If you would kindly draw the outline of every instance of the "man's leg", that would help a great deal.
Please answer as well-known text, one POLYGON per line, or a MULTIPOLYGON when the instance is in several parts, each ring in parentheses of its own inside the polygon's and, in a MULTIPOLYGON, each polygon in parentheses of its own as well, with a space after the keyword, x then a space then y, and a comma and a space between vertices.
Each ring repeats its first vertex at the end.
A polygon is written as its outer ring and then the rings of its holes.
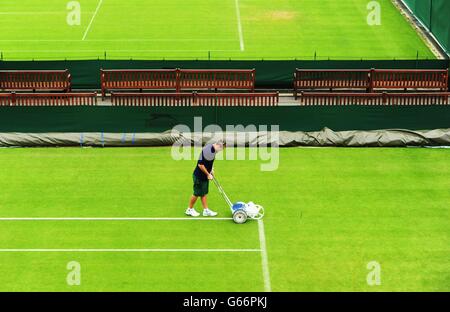
POLYGON ((207 209, 208 208, 207 199, 207 195, 201 197, 201 201, 203 208, 203 209, 207 209))
POLYGON ((191 216, 196 217, 200 215, 193 207, 198 197, 199 196, 192 195, 189 202, 189 205, 186 211, 186 215, 187 215, 191 216))
POLYGON ((213 217, 217 215, 217 213, 213 211, 210 210, 208 206, 207 199, 207 195, 203 196, 201 198, 202 205, 204 210, 203 211, 203 216, 209 216, 213 217))
POLYGON ((196 202, 198 197, 194 195, 192 195, 189 202, 189 209, 192 209, 196 202))

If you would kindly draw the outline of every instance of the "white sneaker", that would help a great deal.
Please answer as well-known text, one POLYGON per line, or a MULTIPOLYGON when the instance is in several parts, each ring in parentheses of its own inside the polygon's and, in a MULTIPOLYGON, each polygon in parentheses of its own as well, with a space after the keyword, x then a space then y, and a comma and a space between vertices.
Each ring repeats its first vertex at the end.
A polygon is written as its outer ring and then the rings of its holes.
POLYGON ((199 214, 194 208, 188 208, 185 213, 186 213, 186 215, 194 217, 196 217, 200 216, 200 212, 199 214))
POLYGON ((209 209, 204 209, 203 212, 203 216, 208 217, 208 216, 211 217, 217 216, 218 213, 213 211, 209 209))

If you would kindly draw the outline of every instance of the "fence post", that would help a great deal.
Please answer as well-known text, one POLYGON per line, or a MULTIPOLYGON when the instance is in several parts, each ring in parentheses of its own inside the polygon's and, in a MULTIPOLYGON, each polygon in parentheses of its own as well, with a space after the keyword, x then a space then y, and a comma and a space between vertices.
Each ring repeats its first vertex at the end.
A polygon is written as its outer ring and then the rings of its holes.
POLYGON ((385 92, 383 92, 382 95, 382 101, 383 105, 386 105, 387 103, 387 98, 388 94, 385 92))
POLYGON ((369 79, 369 88, 368 92, 371 93, 373 92, 374 86, 374 82, 375 70, 373 67, 370 71, 368 79, 369 79))
POLYGON ((181 69, 177 68, 176 68, 175 72, 176 80, 176 91, 177 93, 180 92, 181 88, 181 69))

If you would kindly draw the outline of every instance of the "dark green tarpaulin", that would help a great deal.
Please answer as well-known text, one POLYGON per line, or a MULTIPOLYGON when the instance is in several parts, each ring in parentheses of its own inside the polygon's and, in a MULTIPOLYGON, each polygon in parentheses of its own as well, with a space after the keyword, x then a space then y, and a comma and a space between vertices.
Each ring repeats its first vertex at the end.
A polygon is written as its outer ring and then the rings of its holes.
POLYGON ((256 132, 243 134, 234 132, 220 133, 205 132, 201 133, 194 133, 171 131, 160 133, 105 133, 101 132, 75 133, 0 133, 0 147, 30 147, 81 146, 108 147, 151 146, 182 146, 186 147, 193 146, 201 146, 214 139, 221 138, 226 141, 229 148, 233 146, 241 146, 263 147, 267 146, 278 147, 318 146, 365 147, 395 147, 418 146, 450 146, 450 129, 420 130, 414 131, 399 129, 378 130, 370 131, 336 131, 326 128, 320 131, 310 132, 256 132))
POLYGON ((0 132, 24 132, 28 133, 61 132, 89 132, 136 133, 150 132, 157 133, 171 130, 174 126, 182 124, 194 129, 194 117, 202 117, 202 127, 213 124, 218 124, 223 130, 228 125, 278 125, 280 131, 319 131, 326 127, 336 131, 355 130, 403 129, 418 130, 450 128, 450 105, 447 106, 313 106, 308 107, 294 106, 266 107, 113 107, 109 106, 83 107, 0 107, 0 132))
POLYGON ((0 70, 34 70, 69 69, 72 75, 72 83, 74 89, 100 89, 100 69, 141 69, 145 68, 160 69, 169 68, 200 69, 219 68, 232 69, 256 69, 256 84, 257 88, 277 88, 288 89, 292 88, 293 75, 295 68, 314 69, 368 69, 373 68, 402 69, 445 69, 449 68, 449 60, 399 60, 395 61, 391 60, 335 61, 121 61, 95 60, 93 61, 0 61, 0 70))

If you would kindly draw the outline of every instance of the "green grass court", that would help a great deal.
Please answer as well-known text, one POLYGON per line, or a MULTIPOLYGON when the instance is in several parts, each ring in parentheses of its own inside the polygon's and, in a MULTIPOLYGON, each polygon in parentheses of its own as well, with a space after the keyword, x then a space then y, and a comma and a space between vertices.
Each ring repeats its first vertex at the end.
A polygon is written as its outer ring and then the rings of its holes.
MULTIPOLYGON (((0 291, 263 291, 265 287, 259 224, 253 221, 240 226, 229 220, 203 221, 165 220, 59 221, 6 221, 5 218, 70 217, 153 217, 182 218, 191 190, 191 173, 196 161, 174 161, 170 156, 170 148, 85 149, 77 148, 37 149, 2 149, 0 155, 0 238, 0 291), (72 260, 81 264, 81 286, 66 285, 67 265, 72 260), (58 251, 53 249, 83 249, 116 250, 92 252, 58 251), (152 249, 152 252, 131 252, 122 249, 152 249), (49 249, 41 252, 30 252, 30 249, 49 249)), ((222 184, 233 200, 252 200, 265 206, 264 231, 270 287, 274 291, 448 291, 450 283, 450 230, 448 223, 450 216, 450 176, 449 149, 338 149, 291 148, 280 150, 280 168, 272 172, 261 172, 259 161, 217 160, 215 167, 222 184), (367 263, 374 260, 381 264, 381 286, 367 286, 367 263)), ((230 213, 212 184, 210 190, 210 207, 219 211, 221 217, 229 217, 230 213)))
POLYGON ((436 58, 411 26, 389 0, 379 0, 381 7, 381 26, 368 26, 367 21, 367 0, 207 0, 127 0, 79 0, 81 7, 80 25, 71 26, 67 22, 67 1, 51 0, 2 0, 0 11, 0 29, 4 29, 0 38, 0 50, 4 60, 92 59, 103 58, 114 59, 272 59, 313 59, 316 53, 317 59, 415 59, 418 53, 419 58, 436 58))

